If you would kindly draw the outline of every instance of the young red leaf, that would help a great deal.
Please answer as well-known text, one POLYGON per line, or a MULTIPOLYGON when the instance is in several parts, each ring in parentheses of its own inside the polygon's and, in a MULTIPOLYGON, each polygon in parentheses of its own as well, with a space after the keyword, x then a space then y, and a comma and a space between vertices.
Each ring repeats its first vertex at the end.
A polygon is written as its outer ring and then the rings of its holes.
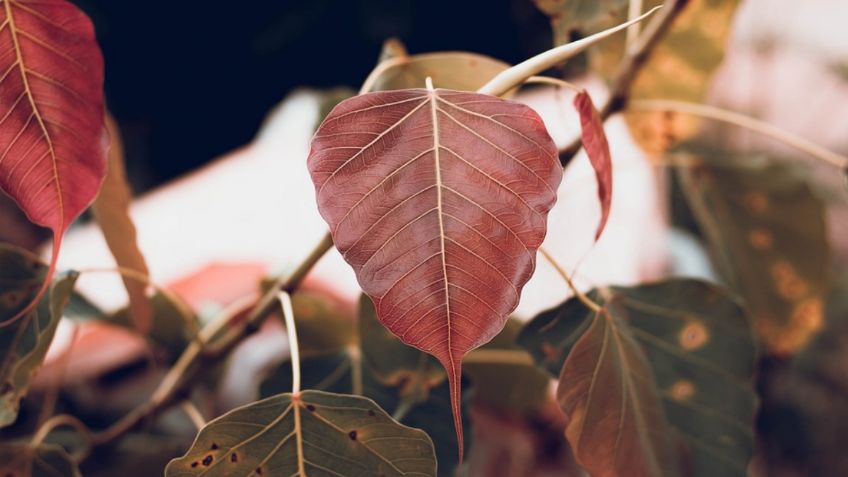
POLYGON ((51 281, 64 231, 94 199, 105 174, 105 144, 103 130, 103 61, 90 20, 75 6, 64 0, 5 0, 0 8, 0 134, 0 188, 15 200, 33 223, 50 228, 54 235, 53 258, 43 287, 30 306, 17 316, 22 316, 36 303, 51 281))
POLYGON ((580 116, 581 121, 582 141, 591 164, 595 171, 598 184, 598 194, 601 205, 601 218, 595 236, 595 241, 599 238, 605 227, 610 212, 612 192, 612 167, 611 154, 602 121, 588 94, 585 90, 577 94, 573 103, 580 116))
POLYGON ((562 175, 555 146, 538 114, 524 105, 486 95, 445 90, 410 89, 361 95, 344 101, 335 108, 318 129, 307 164, 316 187, 319 210, 330 226, 335 244, 356 273, 363 290, 373 299, 380 321, 401 340, 435 356, 447 371, 461 459, 460 362, 467 352, 486 343, 503 328, 535 266, 535 254, 546 233, 546 216, 555 202, 562 175))

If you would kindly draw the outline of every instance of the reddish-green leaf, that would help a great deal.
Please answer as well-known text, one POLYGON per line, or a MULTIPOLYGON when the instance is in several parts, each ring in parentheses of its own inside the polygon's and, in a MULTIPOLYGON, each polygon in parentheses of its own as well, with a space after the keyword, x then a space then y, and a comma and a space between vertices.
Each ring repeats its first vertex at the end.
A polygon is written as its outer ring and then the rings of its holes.
POLYGON ((330 226, 335 245, 352 266, 364 291, 373 299, 380 321, 403 341, 435 356, 445 366, 451 386, 456 431, 461 440, 460 397, 460 361, 467 352, 487 342, 503 328, 509 314, 518 304, 521 289, 533 273, 536 251, 546 233, 546 216, 555 201, 562 174, 553 143, 538 115, 527 106, 486 95, 445 90, 414 89, 367 94, 344 101, 331 112, 314 137, 308 165, 316 187, 319 210, 330 226))
MULTIPOLYGON (((98 195, 92 206, 92 211, 102 231, 107 244, 118 266, 130 269, 145 275, 150 275, 146 261, 138 246, 136 228, 129 214, 129 207, 132 200, 132 192, 127 181, 124 163, 124 152, 118 124, 110 114, 106 116, 106 126, 111 139, 108 155, 108 172, 98 195)), ((138 280, 125 277, 123 280, 128 293, 130 313, 137 329, 145 333, 152 330, 154 309, 148 297, 146 284, 138 280)))
POLYGON ((596 231, 595 240, 599 238, 603 231, 609 215, 612 195, 612 163, 610 150, 601 118, 590 97, 586 91, 582 91, 574 97, 574 105, 580 116, 581 122, 582 142, 592 166, 595 171, 598 185, 598 194, 601 206, 601 219, 596 231))
POLYGON ((6 0, 0 7, 0 188, 16 201, 32 222, 51 229, 54 235, 53 260, 39 297, 45 292, 50 282, 64 231, 94 199, 105 174, 105 143, 103 131, 103 61, 90 20, 75 6, 64 0, 6 0))

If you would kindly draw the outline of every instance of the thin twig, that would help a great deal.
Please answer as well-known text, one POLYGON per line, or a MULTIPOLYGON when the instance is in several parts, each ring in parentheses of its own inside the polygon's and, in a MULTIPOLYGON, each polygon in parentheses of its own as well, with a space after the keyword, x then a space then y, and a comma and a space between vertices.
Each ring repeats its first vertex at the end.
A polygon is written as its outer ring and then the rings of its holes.
POLYGON ((72 415, 64 414, 60 414, 52 417, 43 423, 38 429, 30 441, 29 445, 33 448, 39 446, 52 431, 57 428, 63 426, 69 426, 73 428, 82 435, 85 442, 85 448, 75 457, 78 461, 86 457, 92 446, 93 440, 93 435, 90 429, 80 420, 72 415))
POLYGON ((795 148, 827 163, 840 168, 848 167, 848 158, 820 146, 808 140, 765 122, 740 113, 702 104, 671 100, 633 100, 628 106, 627 111, 663 111, 681 113, 710 119, 723 122, 751 130, 781 142, 795 148))
POLYGON ((291 298, 289 293, 285 291, 280 291, 278 295, 286 328, 290 351, 290 359, 292 367, 292 395, 297 396, 301 390, 301 373, 299 347, 293 309, 291 298))
MULTIPOLYGON (((626 34, 626 51, 632 51, 639 36, 640 30, 640 25, 636 23, 628 27, 626 34)), ((642 10, 643 4, 642 0, 629 0, 628 9, 628 20, 632 20, 639 16, 642 10)))
POLYGON ((601 306, 593 301, 576 287, 571 278, 564 269, 544 247, 540 247, 539 250, 545 259, 550 263, 566 282, 574 295, 581 302, 587 307, 596 313, 600 312, 602 308, 601 306))
POLYGON ((186 399, 187 400, 182 401, 180 406, 187 416, 191 421, 198 431, 203 428, 206 424, 206 420, 201 413, 194 403, 190 400, 186 399))

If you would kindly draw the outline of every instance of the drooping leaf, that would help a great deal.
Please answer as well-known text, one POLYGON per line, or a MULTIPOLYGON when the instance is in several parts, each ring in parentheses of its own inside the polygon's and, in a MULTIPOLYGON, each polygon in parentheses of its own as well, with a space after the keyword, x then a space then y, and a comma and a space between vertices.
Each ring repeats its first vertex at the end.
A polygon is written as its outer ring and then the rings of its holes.
POLYGON ((402 403, 406 405, 413 405, 427 400, 430 390, 445 380, 445 372, 434 358, 419 350, 405 345, 379 322, 376 311, 370 298, 364 295, 360 298, 359 309, 359 330, 363 363, 380 383, 386 386, 398 387, 402 403))
MULTIPOLYGON (((110 144, 108 154, 108 171, 97 198, 92 205, 92 212, 102 231, 106 242, 118 266, 133 270, 144 275, 150 275, 145 259, 138 246, 136 228, 129 214, 129 207, 132 200, 132 193, 126 177, 123 144, 118 126, 112 115, 106 115, 106 125, 110 138, 110 144)), ((147 295, 145 283, 123 276, 124 283, 128 293, 131 315, 135 325, 143 334, 149 332, 153 325, 153 308, 147 295)))
MULTIPOLYGON (((567 435, 581 463, 596 475, 609 475, 616 467, 624 475, 674 475, 680 473, 697 477, 726 476, 745 476, 747 464, 753 452, 753 418, 756 400, 752 387, 755 347, 745 313, 734 298, 718 286, 690 279, 673 279, 655 284, 627 288, 614 286, 603 299, 604 311, 598 316, 575 299, 539 315, 523 331, 518 340, 554 375, 561 372, 558 397, 571 418, 567 435), (634 422, 635 416, 622 415, 622 408, 642 416, 643 422, 634 422), (649 450, 660 456, 649 459, 643 453, 649 450), (646 438, 656 443, 652 448, 644 447, 646 438)), ((601 293, 592 292, 593 299, 601 302, 601 293)))
MULTIPOLYGON (((105 143, 103 131, 103 62, 91 22, 78 8, 66 0, 18 1, 7 0, 0 9, 0 65, 2 86, 0 95, 0 188, 16 201, 32 222, 51 229, 54 235, 53 254, 50 267, 37 298, 43 295, 50 283, 65 230, 95 198, 105 173, 105 143)), ((35 298, 25 310, 35 306, 35 298)))
POLYGON ((55 445, 43 444, 33 447, 25 443, 17 443, 13 444, 0 444, 0 475, 7 477, 82 477, 76 464, 63 448, 55 445))
POLYGON ((375 82, 372 91, 379 91, 393 90, 423 87, 427 77, 431 77, 435 87, 460 91, 476 91, 499 73, 509 68, 509 64, 484 55, 466 52, 439 52, 406 56, 397 59, 395 64, 383 71, 375 82))
POLYGON ((603 123, 588 93, 584 90, 577 94, 574 99, 574 105, 579 114, 581 122, 582 140, 583 145, 597 178, 599 200, 601 205, 601 218, 595 236, 595 241, 600 237, 605 227, 610 211, 612 195, 612 160, 609 146, 606 136, 603 123))
MULTIPOLYGON (((629 91, 629 99, 671 99, 701 103, 707 92, 712 75, 723 59, 725 47, 739 0, 688 0, 681 3, 683 10, 677 17, 667 34, 655 47, 633 82, 629 91)), ((557 45, 567 43, 574 36, 586 36, 622 22, 627 18, 629 1, 624 0, 535 0, 539 8, 551 17, 557 45)), ((631 131, 641 146, 651 153, 659 154, 678 141, 687 139, 697 132, 699 121, 693 116, 662 112, 640 112, 626 115, 631 131)), ((625 35, 617 35, 593 47, 589 53, 590 67, 608 79, 613 76, 625 51, 625 35)), ((644 0, 643 11, 662 4, 664 0, 644 0)))
POLYGON ((452 388, 456 431, 460 434, 460 362, 465 353, 487 342, 502 329, 535 265, 535 252, 545 236, 547 213, 554 204, 562 173, 553 143, 538 115, 526 106, 485 95, 444 90, 415 89, 366 94, 344 101, 326 118, 313 139, 308 165, 317 193, 319 210, 330 226, 335 245, 354 270, 365 293, 373 299, 380 321, 404 342, 434 355, 445 366, 452 388))
MULTIPOLYGON (((54 281, 49 293, 40 302, 38 307, 10 326, 0 328, 0 428, 13 423, 17 417, 20 401, 26 394, 37 370, 42 364, 77 278, 78 273, 70 273, 54 281)), ((17 315, 35 295, 46 273, 47 267, 34 256, 10 246, 0 244, 0 323, 17 315)))
MULTIPOLYGON (((362 371, 363 387, 362 395, 375 401, 379 407, 397 418, 400 423, 425 431, 433 440, 437 459, 439 477, 452 477, 456 475, 455 469, 458 463, 456 450, 457 446, 456 436, 451 419, 451 408, 449 387, 446 381, 430 390, 426 396, 426 400, 413 402, 403 397, 401 387, 393 385, 385 385, 380 382, 369 367, 364 366, 362 371)), ((301 365, 304 388, 343 394, 349 394, 353 392, 352 360, 350 348, 340 351, 311 356, 303 359, 301 365)), ((260 396, 264 398, 291 390, 292 386, 290 361, 285 361, 275 368, 260 385, 260 396)), ((470 436, 469 414, 465 405, 463 411, 463 419, 465 434, 470 436)), ((463 402, 468 404, 475 391, 472 389, 463 393, 463 402)))
POLYGON ((315 391, 304 391, 298 395, 284 394, 265 399, 236 409, 208 423, 200 432, 187 455, 170 462, 165 471, 167 477, 202 475, 208 476, 257 475, 304 476, 308 475, 373 476, 436 475, 436 464, 432 442, 425 432, 398 424, 372 401, 366 398, 315 391))
POLYGON ((672 157, 689 165, 677 169, 683 192, 698 226, 705 237, 715 266, 724 280, 745 298, 757 332, 768 351, 784 355, 793 353, 807 344, 824 323, 824 298, 829 288, 831 263, 824 204, 814 193, 801 171, 787 163, 756 155, 732 153, 691 145, 680 149, 672 157))
POLYGON ((548 400, 550 377, 547 373, 538 368, 527 351, 517 345, 515 341, 523 324, 515 319, 510 319, 502 332, 490 342, 469 354, 464 365, 464 371, 468 376, 473 386, 475 401, 484 403, 491 408, 510 415, 525 415, 537 410, 548 400))

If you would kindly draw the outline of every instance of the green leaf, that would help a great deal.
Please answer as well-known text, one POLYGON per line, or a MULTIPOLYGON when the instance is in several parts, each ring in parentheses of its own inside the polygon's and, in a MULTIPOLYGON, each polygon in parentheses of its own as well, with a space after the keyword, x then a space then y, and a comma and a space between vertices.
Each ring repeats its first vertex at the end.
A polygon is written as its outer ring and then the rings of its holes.
MULTIPOLYGON (((586 399, 580 420, 586 422, 584 439, 594 437, 605 446, 630 439, 666 438, 685 448, 679 464, 694 477, 744 476, 753 451, 752 423, 756 404, 752 383, 755 348, 745 313, 735 299, 718 286, 691 279, 674 279, 658 283, 627 288, 614 287, 603 295, 595 290, 590 296, 606 305, 599 316, 574 299, 539 315, 526 326, 518 339, 551 374, 558 374, 562 365, 559 395, 561 404, 586 399), (612 426, 617 430, 623 404, 647 418, 629 428, 618 442, 601 433, 612 426), (652 436, 659 429, 643 425, 663 418, 674 431, 652 436), (657 416, 650 400, 661 399, 663 416, 657 416), (621 387, 632 396, 642 398, 638 402, 622 400, 621 387), (603 392, 589 397, 579 392, 591 391, 593 382, 603 392)), ((584 450, 592 459, 603 460, 604 448, 589 448, 584 450)), ((582 448, 573 441, 576 431, 569 438, 579 459, 582 448)), ((677 470, 665 467, 659 476, 677 470)))
POLYGON ((435 87, 461 91, 476 91, 499 73, 509 68, 509 64, 484 55, 466 52, 439 52, 400 57, 395 59, 397 63, 382 72, 372 87, 372 91, 379 91, 416 88, 424 88, 426 77, 431 77, 435 87))
POLYGON ((166 477, 199 475, 214 476, 247 475, 291 476, 297 475, 372 476, 436 475, 436 463, 432 442, 425 432, 398 424, 372 401, 366 398, 315 391, 304 391, 297 396, 282 394, 238 408, 208 423, 200 432, 186 456, 171 461, 165 471, 166 477))
MULTIPOLYGON (((77 272, 70 272, 56 279, 51 286, 48 294, 43 297, 36 309, 12 325, 0 328, 0 428, 15 422, 21 399, 26 395, 37 370, 41 366, 78 276, 77 272)), ((30 302, 40 287, 47 268, 37 257, 11 246, 0 244, 0 323, 13 317, 30 302)))
MULTIPOLYGON (((172 357, 177 357, 193 338, 193 334, 199 326, 199 319, 184 305, 179 305, 167 296, 161 293, 157 293, 149 300, 152 307, 152 326, 147 335, 153 342, 167 350, 172 357), (186 316, 187 312, 192 314, 186 316)), ((116 312, 110 316, 106 317, 107 322, 125 327, 133 331, 138 331, 137 326, 128 306, 116 312)))
POLYGON ((298 291, 292 298, 299 341, 302 354, 317 353, 321 354, 332 351, 337 351, 353 345, 357 344, 357 335, 356 322, 352 312, 336 300, 321 293, 306 291, 298 291))
POLYGON ((805 345, 823 325, 824 299, 830 285, 831 254, 827 236, 825 207, 821 200, 817 198, 803 173, 788 163, 769 159, 765 156, 717 151, 688 144, 673 154, 674 161, 687 163, 676 172, 687 202, 704 237, 716 268, 723 279, 745 298, 757 332, 768 351, 782 355, 794 353, 805 345))
POLYGON ((32 447, 24 443, 17 443, 13 444, 0 444, 0 474, 4 477, 82 477, 76 464, 63 448, 55 445, 42 444, 36 447, 32 447))
POLYGON ((415 348, 406 345, 381 324, 377 317, 376 311, 370 298, 362 294, 359 304, 359 329, 363 361, 363 365, 369 368, 375 378, 384 386, 393 386, 399 388, 401 399, 408 405, 426 401, 430 390, 445 380, 446 376, 443 368, 435 358, 415 348))
POLYGON ((514 342, 523 324, 515 319, 510 319, 503 331, 490 342, 469 354, 464 361, 464 371, 469 377, 474 388, 475 401, 483 403, 501 412, 521 415, 533 412, 547 401, 550 376, 536 366, 531 356, 514 342))

